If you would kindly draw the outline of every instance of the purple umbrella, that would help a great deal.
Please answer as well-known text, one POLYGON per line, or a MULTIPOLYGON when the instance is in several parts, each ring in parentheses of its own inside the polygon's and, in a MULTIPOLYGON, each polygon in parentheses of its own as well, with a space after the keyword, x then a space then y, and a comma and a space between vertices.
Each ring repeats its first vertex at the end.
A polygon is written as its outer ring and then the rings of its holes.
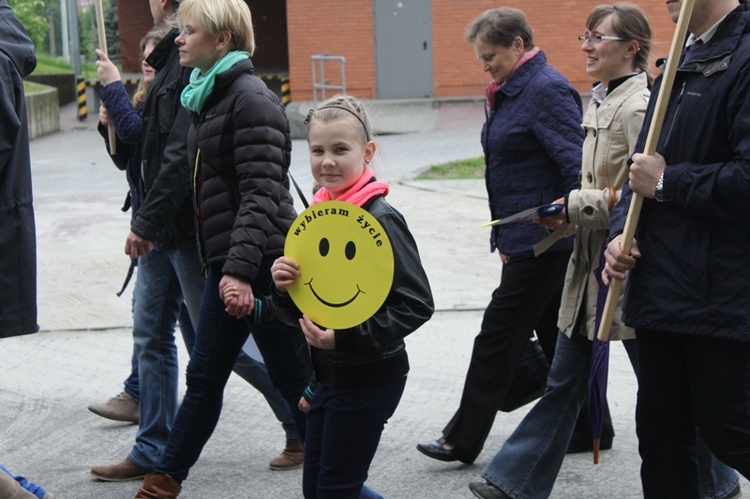
MULTIPOLYGON (((593 440, 594 464, 598 464, 599 458, 600 441, 603 429, 604 417, 607 403, 606 398, 608 376, 610 343, 608 339, 602 342, 595 333, 592 348, 592 355, 588 385, 588 391, 590 418, 593 440)), ((603 252, 601 253, 599 267, 594 271, 598 283, 597 304, 595 322, 595 331, 599 331, 603 311, 608 292, 608 288, 602 283, 601 274, 605 264, 603 252)))

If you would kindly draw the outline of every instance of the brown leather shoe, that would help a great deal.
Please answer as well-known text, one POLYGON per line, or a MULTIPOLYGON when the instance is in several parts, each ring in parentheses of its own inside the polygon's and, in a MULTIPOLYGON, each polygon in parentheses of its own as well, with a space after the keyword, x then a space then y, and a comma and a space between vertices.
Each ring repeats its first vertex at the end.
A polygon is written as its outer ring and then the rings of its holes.
POLYGON ((301 440, 299 438, 295 439, 287 440, 286 445, 281 454, 270 461, 269 468, 276 471, 297 469, 302 466, 304 459, 304 452, 301 440))
POLYGON ((181 490, 181 486, 175 479, 168 475, 160 474, 149 474, 145 476, 143 484, 137 493, 134 499, 176 499, 181 490))
POLYGON ((130 423, 139 424, 139 405, 132 397, 125 392, 121 393, 111 398, 105 402, 90 405, 88 408, 91 412, 101 417, 117 421, 132 422, 130 423))
POLYGON ((141 479, 151 471, 148 469, 139 467, 132 462, 129 458, 125 458, 122 462, 114 465, 95 466, 90 469, 91 473, 99 480, 111 482, 120 482, 141 479))

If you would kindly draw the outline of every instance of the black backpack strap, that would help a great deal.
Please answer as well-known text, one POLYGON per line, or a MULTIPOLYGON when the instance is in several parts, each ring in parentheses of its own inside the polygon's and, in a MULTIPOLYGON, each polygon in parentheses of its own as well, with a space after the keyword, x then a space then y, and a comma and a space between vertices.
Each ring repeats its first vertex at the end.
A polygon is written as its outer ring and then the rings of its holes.
POLYGON ((294 178, 291 173, 290 171, 288 174, 305 208, 309 208, 309 204, 303 192, 294 178))
POLYGON ((124 282, 120 291, 115 294, 119 297, 123 294, 127 287, 132 277, 134 270, 137 265, 137 259, 131 258, 131 263, 124 282))

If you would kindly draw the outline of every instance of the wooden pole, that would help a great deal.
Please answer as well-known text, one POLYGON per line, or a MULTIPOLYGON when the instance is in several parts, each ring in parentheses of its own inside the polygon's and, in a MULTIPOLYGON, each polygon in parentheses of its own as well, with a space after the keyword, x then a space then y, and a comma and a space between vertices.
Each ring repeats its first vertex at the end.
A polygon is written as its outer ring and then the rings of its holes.
MULTIPOLYGON (((683 43, 685 39, 695 0, 682 0, 681 8, 661 85, 655 106, 643 154, 654 155, 661 131, 680 58, 683 43)), ((623 281, 611 279, 598 334, 598 338, 602 341, 609 341, 610 331, 623 281)), ((623 252, 629 254, 632 247, 632 243, 639 217, 643 200, 642 196, 633 192, 630 205, 623 232, 621 247, 623 252)))
MULTIPOLYGON (((104 17, 103 13, 102 0, 95 0, 95 4, 97 27, 99 42, 99 47, 104 53, 108 55, 106 35, 104 23, 104 17)), ((110 153, 112 155, 116 155, 116 135, 114 126, 111 122, 108 127, 108 137, 110 153)))

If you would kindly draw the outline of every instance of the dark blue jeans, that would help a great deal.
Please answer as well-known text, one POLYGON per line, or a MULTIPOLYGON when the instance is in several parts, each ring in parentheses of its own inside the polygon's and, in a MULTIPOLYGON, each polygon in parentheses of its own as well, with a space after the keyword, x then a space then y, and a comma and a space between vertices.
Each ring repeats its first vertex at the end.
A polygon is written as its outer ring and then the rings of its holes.
MULTIPOLYGON (((136 350, 134 345, 131 361, 131 372, 124 382, 124 391, 133 398, 135 402, 139 402, 140 397, 138 367, 138 359, 136 350)), ((192 346, 194 335, 194 331, 186 304, 184 301, 180 307, 178 318, 180 326, 180 330, 182 334, 185 344, 192 346)), ((136 301, 133 298, 133 307, 136 301)), ((190 351, 190 347, 188 347, 188 352, 190 351)))
MULTIPOLYGON (((175 420, 163 458, 156 467, 155 472, 168 474, 181 483, 188 475, 189 470, 196 461, 218 422, 222 406, 224 388, 239 353, 251 331, 247 322, 228 315, 219 293, 219 283, 222 277, 221 269, 212 267, 208 271, 201 308, 196 337, 187 369, 187 392, 175 420)), ((252 333, 266 364, 273 383, 288 403, 293 413, 300 436, 304 436, 305 416, 296 408, 307 381, 295 356, 300 334, 297 329, 275 323, 271 325, 252 325, 252 333)), ((254 284, 258 294, 268 289, 271 283, 270 270, 271 261, 263 261, 260 273, 254 284)))
MULTIPOLYGON (((287 403, 273 385, 264 364, 251 358, 245 353, 241 351, 235 364, 233 371, 259 391, 265 398, 284 430, 288 440, 300 438, 295 423, 292 413, 287 403)), ((195 332, 186 306, 183 301, 178 317, 178 321, 185 345, 190 354, 195 341, 195 332)), ((139 386, 137 354, 134 347, 133 355, 131 361, 131 372, 129 376, 124 382, 124 391, 137 402, 139 401, 139 386)))
POLYGON ((384 426, 395 411, 403 393, 406 380, 406 376, 396 380, 369 387, 336 388, 317 384, 308 415, 303 478, 303 491, 305 499, 360 499, 362 487, 368 476, 368 469, 377 449, 384 426))
POLYGON ((137 353, 134 346, 131 361, 131 372, 124 382, 124 390, 128 395, 132 397, 135 402, 139 402, 140 395, 139 391, 138 368, 137 353))
POLYGON ((174 334, 180 307, 184 300, 193 319, 198 319, 205 280, 202 274, 202 266, 197 245, 185 245, 184 247, 162 250, 155 247, 153 251, 139 258, 137 279, 134 291, 133 338, 138 357, 139 381, 139 423, 135 445, 127 457, 139 467, 151 469, 161 460, 178 406, 178 360, 174 334))

